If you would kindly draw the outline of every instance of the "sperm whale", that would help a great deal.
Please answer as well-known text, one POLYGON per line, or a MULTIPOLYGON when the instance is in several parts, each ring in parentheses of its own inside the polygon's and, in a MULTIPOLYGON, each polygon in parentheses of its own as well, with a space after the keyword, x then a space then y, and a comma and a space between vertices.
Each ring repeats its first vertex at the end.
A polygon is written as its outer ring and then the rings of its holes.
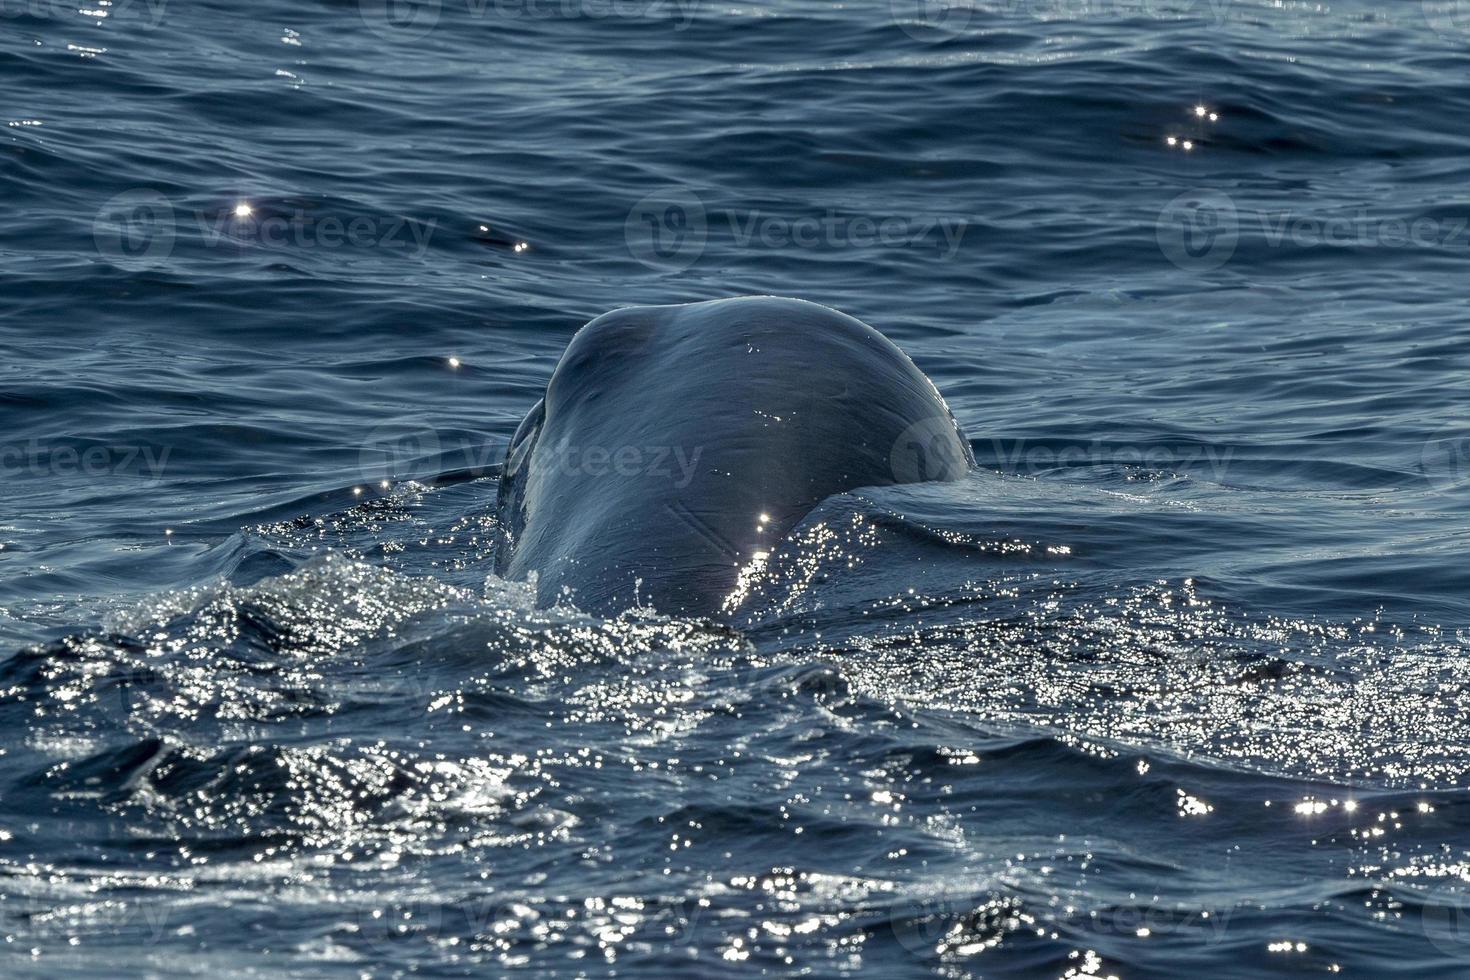
POLYGON ((590 321, 574 336, 551 375, 543 397, 526 415, 508 446, 496 504, 503 537, 496 553, 496 572, 510 579, 535 577, 538 604, 565 603, 609 615, 636 605, 668 614, 719 617, 737 586, 822 499, 857 488, 958 478, 975 465, 970 446, 937 388, 901 350, 875 329, 835 310, 805 301, 772 297, 744 297, 689 304, 618 309, 590 321))

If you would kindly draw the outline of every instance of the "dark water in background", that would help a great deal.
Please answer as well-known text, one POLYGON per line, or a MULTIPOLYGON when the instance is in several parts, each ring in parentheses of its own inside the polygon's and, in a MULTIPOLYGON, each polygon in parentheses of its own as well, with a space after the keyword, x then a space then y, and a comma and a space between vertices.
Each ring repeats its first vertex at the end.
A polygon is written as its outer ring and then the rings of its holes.
POLYGON ((1338 971, 1349 976, 1470 975, 1470 571, 1470 456, 1466 424, 1470 11, 1456 3, 1008 2, 962 7, 782 2, 756 6, 454 1, 399 7, 332 0, 86 5, 0 0, 0 342, 1 498, 0 865, 0 973, 26 977, 493 975, 513 965, 548 975, 1182 976, 1338 971), (771 571, 761 623, 747 629, 530 610, 527 589, 488 578, 497 456, 575 328, 610 307, 743 294, 789 294, 835 306, 883 329, 935 379, 970 433, 983 470, 966 482, 837 498, 811 519, 795 559, 771 571))

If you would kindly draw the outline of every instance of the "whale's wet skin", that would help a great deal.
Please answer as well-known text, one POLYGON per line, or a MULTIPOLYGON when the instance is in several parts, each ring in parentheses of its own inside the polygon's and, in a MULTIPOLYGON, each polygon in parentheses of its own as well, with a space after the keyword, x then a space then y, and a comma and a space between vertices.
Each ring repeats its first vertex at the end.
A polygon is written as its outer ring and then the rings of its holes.
POLYGON ((772 554, 813 507, 834 494, 866 487, 961 478, 974 464, 973 454, 939 393, 906 356, 873 328, 828 308, 789 299, 753 297, 671 307, 625 309, 597 318, 575 336, 540 400, 511 439, 496 512, 506 535, 495 568, 515 579, 535 574, 542 604, 559 601, 612 614, 639 605, 676 615, 734 614, 772 554))
POLYGON ((1470 959, 1470 436, 1465 279, 1469 37, 1463 4, 1235 1, 757 4, 251 2, 0 3, 0 978, 1464 977, 1470 959), (888 336, 935 383, 977 464, 932 468, 866 379, 860 351, 779 330, 747 353, 676 306, 766 292, 842 310, 888 336), (607 358, 578 367, 577 330, 610 309, 607 358), (682 500, 703 525, 639 509, 682 500), (543 396, 502 486, 507 445, 543 396), (750 456, 726 486, 711 483, 722 460, 750 456), (753 555, 804 508, 760 566, 753 555))

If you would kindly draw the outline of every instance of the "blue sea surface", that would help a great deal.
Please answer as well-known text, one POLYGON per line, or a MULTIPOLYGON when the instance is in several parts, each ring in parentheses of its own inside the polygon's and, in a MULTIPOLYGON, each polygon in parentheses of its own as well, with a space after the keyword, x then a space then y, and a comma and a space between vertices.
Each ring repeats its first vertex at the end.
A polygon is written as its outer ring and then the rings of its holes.
POLYGON ((787 976, 998 977, 1470 976, 1470 230, 1470 14, 1462 3, 1268 0, 767 0, 254 0, 0 0, 0 975, 11 977, 787 976), (828 500, 751 588, 761 614, 733 624, 535 608, 530 587, 492 575, 498 463, 576 328, 610 308, 744 295, 800 296, 862 318, 896 341, 935 382, 969 434, 980 468, 962 481, 855 492, 828 500))

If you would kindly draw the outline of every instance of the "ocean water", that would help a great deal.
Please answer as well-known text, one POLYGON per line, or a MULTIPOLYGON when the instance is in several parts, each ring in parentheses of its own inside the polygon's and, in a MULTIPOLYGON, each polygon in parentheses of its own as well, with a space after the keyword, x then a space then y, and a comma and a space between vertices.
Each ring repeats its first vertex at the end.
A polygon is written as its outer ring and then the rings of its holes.
POLYGON ((716 4, 710 0, 257 0, 0 1, 0 865, 0 973, 7 977, 803 976, 1470 976, 1470 421, 1467 417, 1470 13, 1463 3, 1133 0, 716 4), (491 575, 497 464, 575 329, 609 308, 750 294, 792 295, 842 309, 887 333, 933 378, 966 428, 981 467, 961 482, 857 492, 824 503, 753 591, 758 614, 733 625, 533 607, 528 586, 491 575))

